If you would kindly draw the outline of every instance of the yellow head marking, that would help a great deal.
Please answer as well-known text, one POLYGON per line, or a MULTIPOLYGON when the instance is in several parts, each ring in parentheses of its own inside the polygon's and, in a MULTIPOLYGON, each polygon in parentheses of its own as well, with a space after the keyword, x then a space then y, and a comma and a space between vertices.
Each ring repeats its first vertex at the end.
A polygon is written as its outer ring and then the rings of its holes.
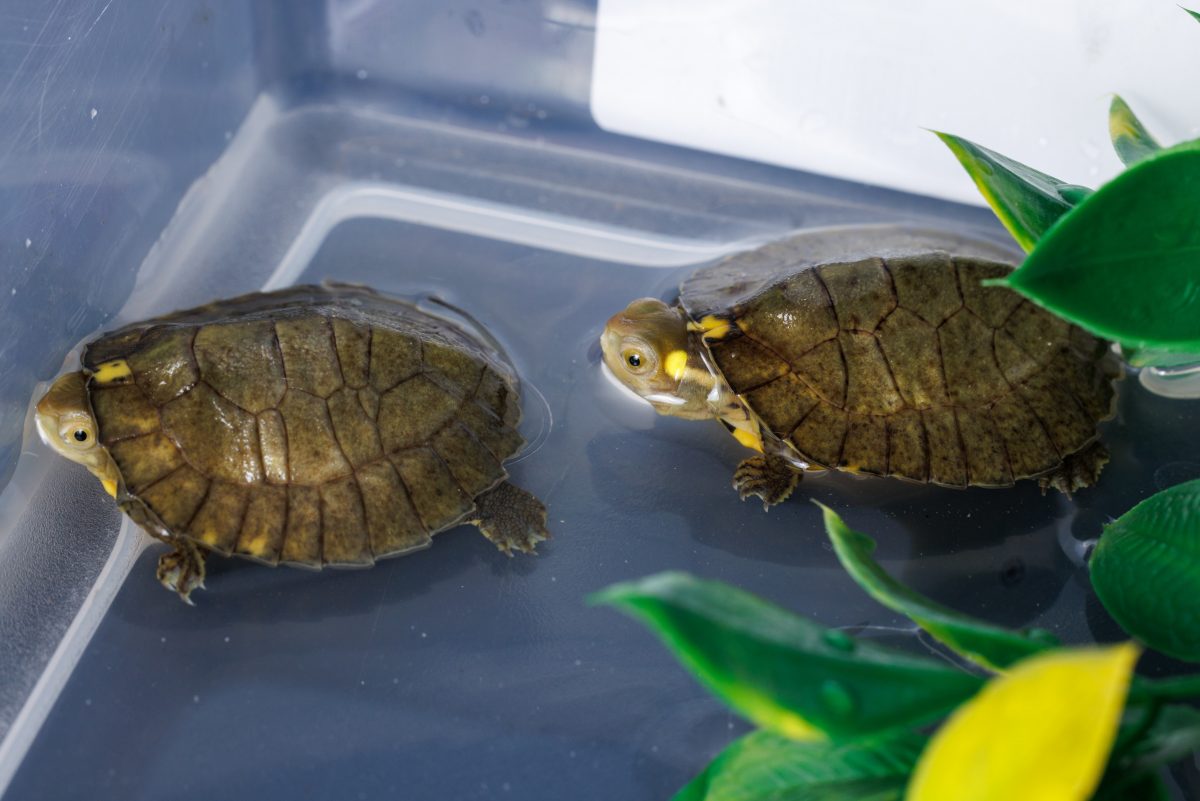
POLYGON ((733 324, 728 320, 712 315, 707 315, 698 322, 688 322, 688 331, 700 332, 706 340, 713 341, 723 339, 733 330, 733 324))
POLYGON ((106 384, 116 382, 127 378, 131 376, 132 372, 126 360, 122 359, 101 363, 98 368, 92 376, 93 381, 99 384, 106 384))
POLYGON ((762 453, 762 442, 760 436, 755 433, 741 428, 733 429, 733 436, 744 446, 762 453))
POLYGON ((667 374, 677 381, 682 379, 684 374, 688 359, 688 355, 686 351, 682 350, 673 350, 664 358, 664 367, 667 374))
POLYGON ((114 479, 101 479, 101 482, 106 492, 111 496, 115 498, 117 493, 117 483, 114 479))

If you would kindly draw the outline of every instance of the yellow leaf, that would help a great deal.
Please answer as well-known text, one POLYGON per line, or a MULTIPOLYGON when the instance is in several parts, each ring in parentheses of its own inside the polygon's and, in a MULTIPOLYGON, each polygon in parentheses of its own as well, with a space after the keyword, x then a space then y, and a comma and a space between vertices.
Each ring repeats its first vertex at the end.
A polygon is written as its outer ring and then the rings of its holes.
POLYGON ((915 769, 906 798, 910 801, 1079 801, 1089 798, 1101 778, 1118 726, 1139 648, 1131 642, 1107 647, 1054 650, 1019 662, 1009 673, 995 679, 956 712, 934 736, 915 769))

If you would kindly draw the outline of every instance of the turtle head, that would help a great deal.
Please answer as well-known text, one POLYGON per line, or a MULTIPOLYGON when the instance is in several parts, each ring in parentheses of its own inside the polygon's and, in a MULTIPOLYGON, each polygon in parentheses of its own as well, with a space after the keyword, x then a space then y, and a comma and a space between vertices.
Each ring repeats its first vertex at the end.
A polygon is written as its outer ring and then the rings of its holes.
POLYGON ((605 364, 620 381, 652 404, 659 413, 691 419, 702 419, 714 416, 708 397, 716 382, 689 333, 686 318, 682 310, 651 297, 632 301, 626 309, 610 318, 601 337, 601 345, 605 364))
POLYGON ((98 441, 98 427, 88 399, 85 374, 78 371, 61 375, 37 403, 35 409, 36 426, 43 442, 63 456, 86 467, 99 478, 109 494, 115 495, 118 476, 116 468, 107 452, 98 441))

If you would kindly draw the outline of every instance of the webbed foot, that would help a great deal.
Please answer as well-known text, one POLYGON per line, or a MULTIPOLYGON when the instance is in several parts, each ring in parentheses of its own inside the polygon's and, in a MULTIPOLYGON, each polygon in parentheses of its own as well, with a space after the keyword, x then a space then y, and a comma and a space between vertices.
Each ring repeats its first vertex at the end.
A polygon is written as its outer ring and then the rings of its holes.
POLYGON ((740 463, 734 474, 733 485, 743 501, 754 494, 763 500, 764 510, 787 499, 793 491, 801 478, 802 474, 781 457, 773 455, 761 455, 748 458, 740 463))
POLYGON ((1037 478, 1043 495, 1052 487, 1062 492, 1070 499, 1075 490, 1089 487, 1096 482, 1103 467, 1109 460, 1109 451, 1099 440, 1078 452, 1065 457, 1060 468, 1037 478))
POLYGON ((532 494, 508 482, 504 482, 477 498, 475 518, 467 521, 475 526, 505 554, 511 557, 513 549, 533 554, 537 543, 549 538, 550 534, 546 527, 547 512, 543 504, 532 494))
POLYGON ((166 588, 177 593, 182 601, 190 605, 195 605, 190 598, 191 592, 198 588, 203 589, 206 570, 204 554, 198 546, 185 542, 171 542, 176 549, 159 557, 156 575, 160 583, 166 588))

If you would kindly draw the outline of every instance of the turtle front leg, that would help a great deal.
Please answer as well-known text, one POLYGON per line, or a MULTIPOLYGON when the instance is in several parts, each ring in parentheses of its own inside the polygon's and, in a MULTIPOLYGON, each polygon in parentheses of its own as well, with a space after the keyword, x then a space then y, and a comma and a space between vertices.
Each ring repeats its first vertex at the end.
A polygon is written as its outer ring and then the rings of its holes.
POLYGON ((775 455, 761 455, 748 458, 741 462, 735 472, 732 484, 743 501, 754 494, 763 500, 764 510, 787 499, 793 491, 801 478, 801 472, 793 467, 784 459, 775 455))
POLYGON ((1097 440, 1079 452, 1066 456, 1061 467, 1038 478, 1042 494, 1052 487, 1062 492, 1070 499, 1075 490, 1089 487, 1096 482, 1103 467, 1109 460, 1109 453, 1104 444, 1097 440))
POLYGON ((550 535, 546 527, 547 512, 544 506, 535 496, 507 481, 476 498, 475 517, 467 522, 478 527, 482 534, 495 544, 500 551, 511 557, 514 549, 533 554, 537 543, 548 539, 550 535))
POLYGON ((172 540, 168 543, 173 546, 174 550, 161 556, 158 562, 157 578, 164 587, 177 593, 182 601, 190 605, 195 605, 190 598, 191 592, 198 588, 204 588, 205 568, 205 553, 193 543, 181 540, 172 540))

